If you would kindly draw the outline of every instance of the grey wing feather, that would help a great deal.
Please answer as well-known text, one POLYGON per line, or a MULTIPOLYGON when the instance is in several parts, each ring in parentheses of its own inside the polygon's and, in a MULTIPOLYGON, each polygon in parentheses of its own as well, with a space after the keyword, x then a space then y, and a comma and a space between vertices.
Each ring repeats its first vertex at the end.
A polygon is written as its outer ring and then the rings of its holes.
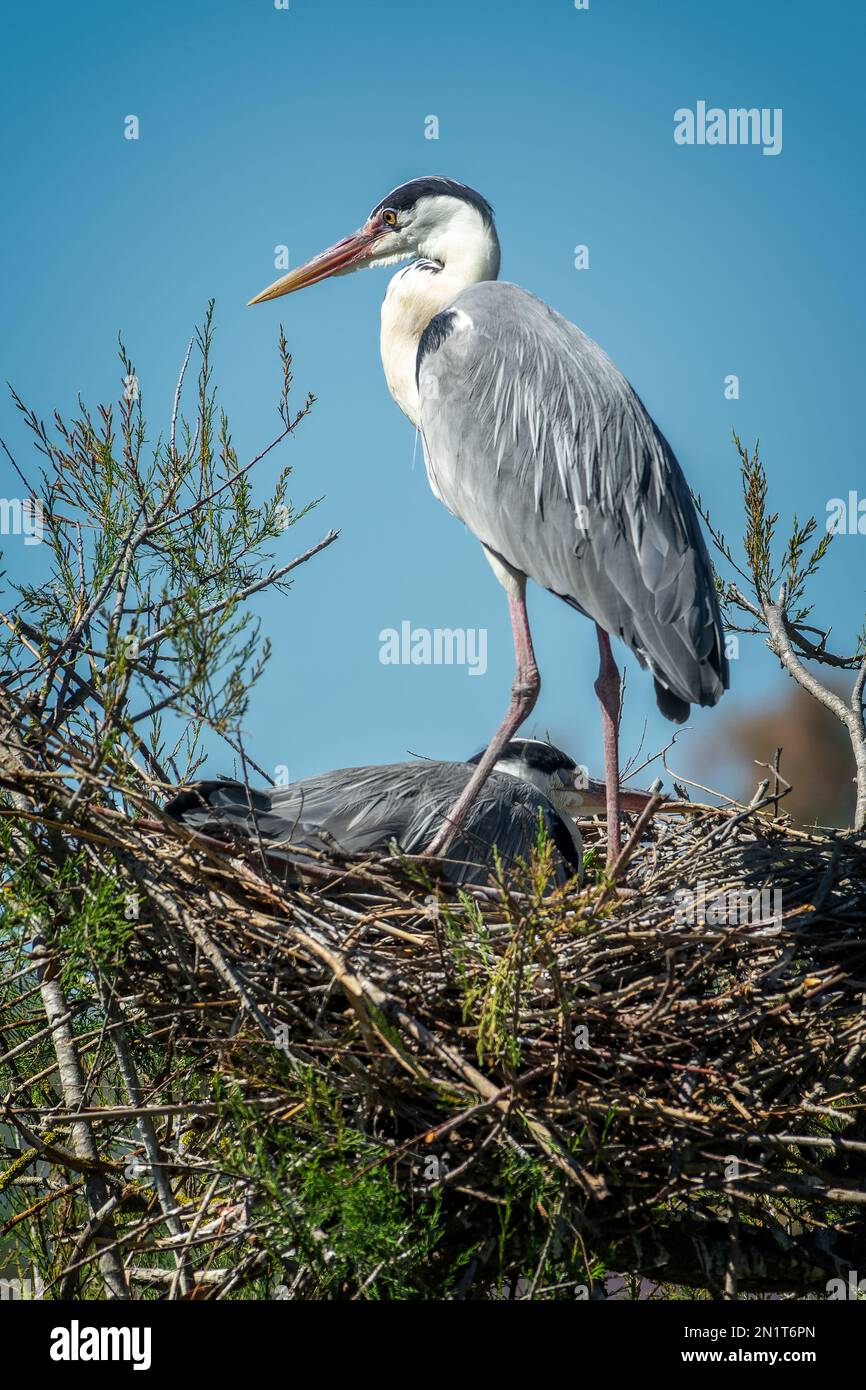
POLYGON ((192 804, 185 793, 168 807, 173 815, 179 811, 186 823, 204 829, 215 821, 249 834, 254 821, 260 835, 272 845, 302 845, 323 850, 334 843, 346 853, 358 853, 375 846, 380 847, 405 835, 417 802, 418 787, 405 774, 411 763, 377 767, 346 768, 314 776, 282 787, 252 790, 232 781, 200 784, 197 788, 198 804, 192 804))
MULTIPOLYGON (((407 855, 424 852, 474 769, 465 764, 419 762, 336 770, 281 788, 251 790, 233 781, 203 783, 175 798, 165 809, 189 826, 214 835, 228 828, 250 837, 257 831, 269 848, 297 846, 326 851, 336 845, 348 854, 387 849, 394 843, 407 855)), ((554 881, 561 884, 580 871, 580 856, 561 817, 546 797, 528 784, 502 774, 492 774, 470 811, 466 824, 449 848, 445 876, 460 884, 488 882, 495 849, 507 868, 521 860, 528 861, 538 835, 540 817, 554 845, 554 881)))
POLYGON ((526 291, 502 282, 485 282, 463 291, 421 338, 418 356, 420 422, 430 483, 439 498, 474 531, 486 548, 623 639, 653 672, 662 709, 673 718, 685 718, 689 703, 715 704, 729 681, 723 634, 711 567, 690 493, 676 458, 633 389, 603 351, 580 330, 526 291))

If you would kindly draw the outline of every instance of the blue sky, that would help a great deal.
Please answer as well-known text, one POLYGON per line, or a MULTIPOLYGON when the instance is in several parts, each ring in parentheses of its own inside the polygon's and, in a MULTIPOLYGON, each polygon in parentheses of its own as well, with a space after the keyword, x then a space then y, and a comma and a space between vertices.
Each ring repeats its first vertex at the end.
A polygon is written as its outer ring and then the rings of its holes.
MULTIPOLYGON (((477 187, 496 207, 504 275, 547 300, 602 344, 636 387, 729 537, 741 531, 733 427, 748 441, 759 435, 777 510, 824 516, 828 498, 866 487, 862 442, 863 178, 862 11, 841 3, 597 0, 580 13, 570 0, 441 0, 434 6, 292 0, 286 12, 267 0, 127 6, 95 2, 74 7, 54 2, 7 12, 0 128, 4 173, 1 373, 44 414, 117 393, 116 334, 121 328, 137 366, 152 433, 165 429, 183 349, 210 296, 217 298, 216 374, 242 459, 274 433, 278 375, 274 340, 282 320, 295 358, 297 404, 309 387, 319 398, 314 413, 269 469, 293 462, 292 499, 323 495, 322 505, 286 538, 286 559, 334 525, 340 542, 300 573, 293 593, 260 604, 275 656, 249 711, 249 750, 266 768, 285 763, 296 777, 330 766, 401 759, 409 750, 441 758, 469 755, 490 737, 508 701, 513 657, 505 600, 473 537, 432 498, 412 430, 387 395, 378 355, 378 314, 389 271, 361 272, 252 310, 245 301, 274 278, 274 246, 288 243, 293 266, 353 228, 391 187, 420 173, 444 173, 477 187), (675 109, 697 104, 783 108, 783 152, 768 158, 756 147, 678 147, 673 138, 675 109), (379 662, 379 631, 408 619, 416 626, 488 629, 488 674, 476 679, 459 667, 388 667, 379 662), (575 244, 590 246, 590 270, 574 270, 575 244), (724 376, 740 376, 740 400, 725 400, 724 376), (140 140, 123 139, 126 115, 140 117, 140 140), (439 118, 439 140, 424 138, 428 115, 439 118)), ((530 728, 549 731, 580 760, 601 771, 601 740, 592 686, 598 657, 592 626, 549 595, 533 590, 529 600, 544 688, 530 728)), ((696 711, 677 764, 700 770, 704 742, 723 719, 774 698, 784 677, 758 640, 747 639, 733 668, 733 688, 718 711, 696 711)), ((843 646, 863 621, 866 536, 838 536, 813 596, 843 646)), ((623 749, 659 747, 671 729, 656 712, 650 681, 629 657, 623 749)), ((31 460, 20 425, 7 401, 0 402, 0 430, 25 465, 31 460)), ((16 491, 6 461, 0 462, 0 496, 16 491)), ((22 551, 8 541, 5 566, 14 572, 22 551)))

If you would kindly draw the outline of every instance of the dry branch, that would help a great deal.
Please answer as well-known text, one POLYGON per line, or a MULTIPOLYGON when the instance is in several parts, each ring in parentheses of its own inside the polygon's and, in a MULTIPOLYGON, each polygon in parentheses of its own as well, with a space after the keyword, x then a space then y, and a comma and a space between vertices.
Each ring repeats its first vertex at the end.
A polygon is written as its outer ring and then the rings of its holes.
MULTIPOLYGON (((152 816, 135 823, 92 798, 73 798, 43 749, 43 767, 17 769, 16 795, 52 811, 68 846, 136 885, 141 910, 121 957, 111 966, 113 1007, 128 1049, 148 1038, 173 1037, 175 1065, 136 1084, 136 1104, 103 1104, 101 1146, 135 1145, 137 1119, 161 1117, 162 1205, 128 1210, 129 1188, 115 1184, 115 1241, 135 1297, 158 1284, 173 1296, 228 1297, 240 1284, 210 1276, 224 1259, 301 1297, 375 1295, 384 1274, 362 1264, 335 1290, 273 1222, 272 1176, 300 1222, 307 1162, 336 1159, 348 1129, 357 1135, 357 1158, 339 1178, 346 1191, 381 1174, 414 1210, 438 1196, 440 1228, 427 1277, 473 1262, 460 1296, 487 1296, 505 1284, 526 1297, 558 1282, 538 1274, 550 1262, 569 1265, 570 1289, 614 1268, 731 1297, 733 1291, 816 1291, 855 1265, 864 1238, 866 907, 866 845, 863 838, 804 832, 767 813, 774 795, 751 807, 658 809, 623 867, 625 893, 613 899, 608 882, 540 896, 537 880, 467 896, 417 876, 430 868, 397 862, 332 862, 318 855, 292 874, 263 864, 254 848, 205 842, 152 816), (242 1144, 245 1124, 257 1130, 256 1172, 224 1163, 226 1134, 242 1144), (180 1261, 177 1278, 141 1264, 146 1248, 180 1261), (503 1201, 510 1212, 506 1264, 495 1236, 503 1201), (178 1125, 195 1123, 195 1152, 177 1148, 178 1125), (332 1099, 310 1109, 309 1085, 322 1085, 332 1099)), ((6 1094, 8 1112, 39 1145, 40 1126, 71 1133, 98 1118, 99 1106, 37 1106, 25 1076, 43 1067, 45 1036, 31 1007, 5 1036, 15 1047, 19 1078, 6 1094)), ((68 1234, 70 1267, 79 1272, 107 1207, 68 1234)), ((92 1073, 113 1054, 108 1037, 98 1046, 79 1038, 79 1065, 92 1073)), ((19 956, 6 1011, 28 995, 31 979, 19 956)), ((18 835, 41 838, 28 818, 18 835)), ((155 1164, 151 1142, 139 1162, 155 1164)), ((43 1151, 56 1164, 57 1140, 43 1151)))

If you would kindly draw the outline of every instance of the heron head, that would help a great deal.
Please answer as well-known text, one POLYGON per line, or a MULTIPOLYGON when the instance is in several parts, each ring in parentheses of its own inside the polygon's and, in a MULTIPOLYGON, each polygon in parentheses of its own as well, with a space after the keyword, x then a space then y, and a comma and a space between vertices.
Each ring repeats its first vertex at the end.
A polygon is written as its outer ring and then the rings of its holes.
POLYGON ((372 266, 393 264, 409 259, 424 258, 444 264, 460 245, 484 240, 489 260, 494 264, 491 279, 498 273, 499 250, 491 207, 481 195, 464 185, 442 176, 426 176, 398 186, 375 206, 360 228, 269 286, 249 302, 255 304, 277 298, 328 278, 372 266))
MULTIPOLYGON (((532 784, 548 798, 560 812, 574 818, 591 815, 606 810, 606 789, 604 781, 590 777, 586 767, 577 763, 567 754, 548 741, 536 739, 512 739, 496 766, 496 771, 518 777, 532 784)), ((620 793, 621 808, 626 811, 640 812, 650 799, 650 792, 622 789, 620 793)), ((477 763, 482 755, 478 754, 469 762, 477 763)))

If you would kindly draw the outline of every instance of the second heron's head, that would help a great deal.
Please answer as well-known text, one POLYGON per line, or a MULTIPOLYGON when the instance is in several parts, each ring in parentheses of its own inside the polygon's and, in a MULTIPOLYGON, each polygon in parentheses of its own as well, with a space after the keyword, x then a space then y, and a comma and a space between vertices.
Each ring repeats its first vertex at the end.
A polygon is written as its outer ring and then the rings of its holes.
MULTIPOLYGON (((587 768, 546 740, 519 737, 510 741, 495 768, 497 772, 514 776, 532 784, 548 798, 560 812, 574 818, 605 811, 606 805, 605 781, 590 777, 587 768)), ((620 798, 622 810, 640 812, 650 800, 650 792, 621 789, 620 798)), ((483 753, 478 753, 469 762, 478 763, 483 753)))
POLYGON ((253 298, 250 305, 274 299, 330 277, 373 266, 394 264, 409 259, 424 259, 440 267, 469 256, 481 262, 485 273, 474 278, 495 278, 499 268, 499 246, 491 208, 485 198, 467 186, 442 176, 426 176, 398 186, 375 206, 360 228, 295 270, 289 272, 253 298))

